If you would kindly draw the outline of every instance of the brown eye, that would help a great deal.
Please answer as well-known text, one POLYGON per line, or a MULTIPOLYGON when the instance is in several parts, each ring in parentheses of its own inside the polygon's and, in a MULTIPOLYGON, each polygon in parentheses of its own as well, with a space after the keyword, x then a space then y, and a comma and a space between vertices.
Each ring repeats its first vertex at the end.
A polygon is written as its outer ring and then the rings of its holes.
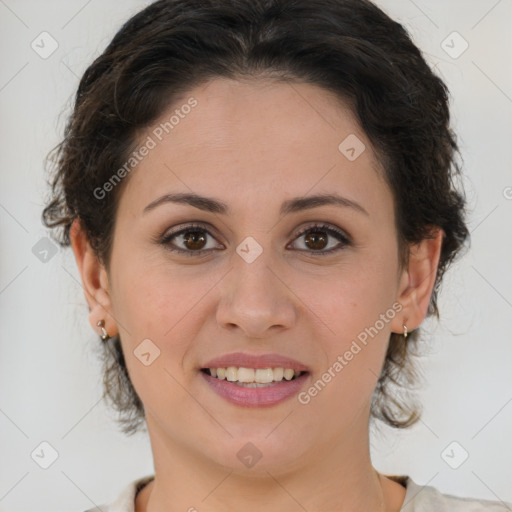
POLYGON ((183 242, 188 249, 194 250, 198 250, 203 249, 204 245, 206 242, 206 237, 203 232, 199 231, 194 231, 191 230, 183 232, 185 234, 183 238, 183 242))
MULTIPOLYGON (((303 236, 304 237, 303 246, 298 248, 300 250, 316 256, 331 254, 353 244, 349 235, 333 226, 322 224, 308 227, 296 235, 295 241, 303 236), (334 245, 330 243, 331 239, 335 239, 339 242, 334 245)), ((201 256, 210 251, 223 248, 224 247, 220 244, 207 247, 209 237, 214 240, 215 239, 206 228, 200 225, 191 225, 164 235, 159 242, 166 247, 170 251, 191 256, 201 256)))
POLYGON ((303 248, 298 249, 317 255, 327 255, 338 251, 352 244, 350 237, 336 227, 323 224, 311 226, 301 231, 296 237, 297 240, 304 236, 303 248), (330 238, 337 239, 339 243, 327 249, 325 248, 328 247, 330 238))
POLYGON ((307 247, 312 248, 310 249, 320 250, 324 249, 327 245, 328 241, 328 237, 324 232, 318 231, 309 231, 306 235, 305 239, 305 243, 307 247))
POLYGON ((169 250, 175 252, 193 256, 202 254, 218 248, 223 248, 218 246, 206 247, 209 237, 214 240, 214 237, 203 227, 199 225, 191 225, 163 236, 160 242, 163 245, 169 250))

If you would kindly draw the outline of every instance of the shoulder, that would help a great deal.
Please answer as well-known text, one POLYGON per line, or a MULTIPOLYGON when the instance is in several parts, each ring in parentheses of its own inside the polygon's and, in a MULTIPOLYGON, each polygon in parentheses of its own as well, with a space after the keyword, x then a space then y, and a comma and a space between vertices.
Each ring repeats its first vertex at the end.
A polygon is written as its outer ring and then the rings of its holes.
POLYGON ((416 483, 409 476, 393 477, 406 486, 406 495, 400 512, 512 512, 512 503, 499 501, 494 501, 469 497, 462 497, 443 493, 434 487, 426 485, 424 486, 416 483))
POLYGON ((110 503, 106 503, 89 509, 83 512, 134 512, 135 504, 135 499, 137 492, 149 482, 154 479, 154 475, 148 475, 130 482, 124 487, 115 500, 110 503))

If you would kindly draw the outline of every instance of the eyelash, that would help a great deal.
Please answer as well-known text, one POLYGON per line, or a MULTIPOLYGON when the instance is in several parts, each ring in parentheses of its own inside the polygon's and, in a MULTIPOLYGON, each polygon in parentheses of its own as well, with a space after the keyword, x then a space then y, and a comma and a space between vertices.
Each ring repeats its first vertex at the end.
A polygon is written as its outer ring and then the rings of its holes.
MULTIPOLYGON (((352 242, 351 238, 342 231, 335 227, 327 224, 320 223, 309 226, 296 234, 294 241, 305 234, 312 231, 323 231, 336 238, 341 242, 341 246, 336 247, 328 250, 318 250, 320 251, 298 249, 312 254, 315 256, 326 256, 344 249, 344 247, 351 246, 352 242)), ((159 242, 172 252, 183 254, 189 256, 197 256, 217 249, 203 249, 195 251, 173 248, 169 245, 172 239, 184 233, 191 231, 199 231, 207 234, 213 237, 209 231, 203 226, 199 224, 190 224, 179 230, 175 231, 163 236, 159 242)))

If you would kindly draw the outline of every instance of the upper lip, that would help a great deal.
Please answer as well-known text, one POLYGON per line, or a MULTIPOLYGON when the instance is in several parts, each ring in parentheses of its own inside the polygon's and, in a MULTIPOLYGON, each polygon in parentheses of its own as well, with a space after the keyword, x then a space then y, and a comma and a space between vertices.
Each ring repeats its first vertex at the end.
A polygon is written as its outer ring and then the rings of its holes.
POLYGON ((236 367, 240 367, 260 369, 269 368, 289 368, 300 371, 309 371, 308 367, 296 360, 282 355, 271 353, 258 355, 239 352, 222 355, 221 356, 208 361, 200 368, 226 368, 231 366, 236 367))

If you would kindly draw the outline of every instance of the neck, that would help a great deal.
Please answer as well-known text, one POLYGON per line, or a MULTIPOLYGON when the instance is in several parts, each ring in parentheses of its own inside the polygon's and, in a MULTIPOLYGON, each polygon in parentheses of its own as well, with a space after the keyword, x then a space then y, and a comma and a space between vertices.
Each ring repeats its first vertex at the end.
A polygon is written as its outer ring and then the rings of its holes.
POLYGON ((406 490, 397 483, 380 475, 372 466, 369 454, 368 429, 353 428, 344 434, 342 439, 327 440, 323 448, 316 446, 309 452, 302 453, 300 457, 281 465, 263 465, 263 458, 250 469, 226 466, 217 463, 193 447, 174 442, 148 414, 147 419, 155 465, 155 479, 140 492, 135 503, 135 512, 186 511, 217 512, 221 510, 231 510, 242 509, 246 512, 260 512, 264 506, 265 510, 276 511, 297 509, 339 512, 358 511, 392 512, 400 510, 406 490))

